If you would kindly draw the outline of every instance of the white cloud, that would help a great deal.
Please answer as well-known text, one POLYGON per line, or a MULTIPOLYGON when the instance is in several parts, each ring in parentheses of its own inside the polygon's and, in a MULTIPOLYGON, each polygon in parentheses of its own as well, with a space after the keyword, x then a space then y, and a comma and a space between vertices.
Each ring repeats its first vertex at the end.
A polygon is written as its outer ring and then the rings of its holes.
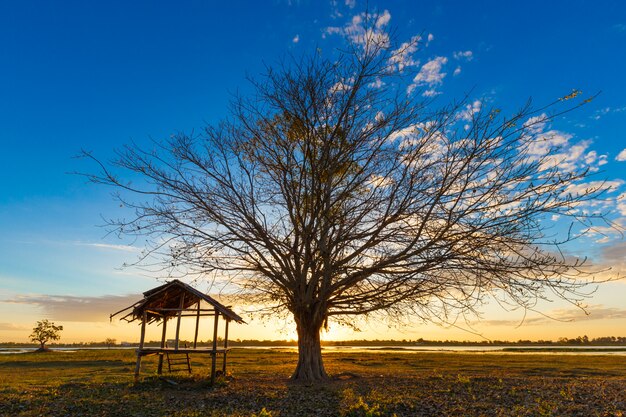
POLYGON ((624 149, 616 156, 615 160, 621 162, 626 161, 626 149, 624 149))
POLYGON ((433 97, 438 95, 442 93, 440 92, 439 92, 434 89, 427 89, 429 90, 425 90, 422 94, 422 96, 427 97, 433 97))
POLYGON ((543 113, 537 116, 531 117, 522 125, 526 128, 529 133, 538 133, 543 131, 546 127, 547 115, 543 113))
POLYGON ((377 28, 381 28, 385 26, 390 22, 391 16, 388 10, 384 10, 384 12, 380 15, 378 17, 376 21, 376 26, 377 28))
POLYGON ((431 33, 429 33, 427 37, 427 41, 430 42, 434 40, 434 35, 431 33))
POLYGON ((471 61, 473 58, 473 52, 469 50, 465 51, 458 51, 453 53, 453 55, 454 59, 461 60, 471 61))
POLYGON ((595 150, 589 152, 585 155, 585 159, 584 159, 586 164, 589 165, 593 164, 596 161, 597 157, 597 153, 595 150))
POLYGON ((400 47, 392 52, 392 57, 388 60, 391 65, 396 67, 399 71, 403 71, 404 68, 418 65, 419 61, 414 60, 413 55, 417 50, 418 43, 421 38, 420 36, 413 36, 411 40, 400 45, 400 47))
POLYGON ((457 116, 459 119, 467 121, 471 121, 476 113, 480 112, 482 106, 482 102, 479 100, 475 100, 473 103, 469 104, 468 103, 465 107, 457 116))
POLYGON ((618 211, 622 216, 626 216, 626 192, 624 192, 617 197, 616 201, 617 203, 616 207, 618 211))
POLYGON ((408 139, 418 134, 421 125, 413 125, 402 129, 397 130, 391 133, 389 137, 389 141, 395 141, 399 139, 404 140, 408 139))
MULTIPOLYGON (((608 155, 600 155, 594 150, 588 150, 592 143, 592 140, 584 140, 576 142, 572 141, 573 136, 567 133, 555 130, 550 130, 546 131, 548 118, 546 113, 530 118, 523 124, 526 131, 533 139, 526 150, 531 161, 542 160, 541 170, 546 170, 558 166, 559 170, 563 172, 572 172, 580 168, 588 168, 591 172, 595 172, 599 171, 599 167, 607 163, 608 155)), ((626 159, 626 149, 624 158, 626 159)))
POLYGON ((585 183, 573 184, 567 187, 564 192, 574 195, 584 194, 585 193, 592 190, 607 189, 607 192, 614 192, 625 183, 621 180, 613 180, 611 181, 592 181, 585 183))
POLYGON ((345 5, 352 9, 356 6, 356 0, 345 0, 345 5))
POLYGON ((354 82, 354 78, 350 78, 350 79, 339 81, 333 85, 330 89, 329 93, 331 94, 335 94, 340 92, 347 91, 351 88, 352 88, 354 82))
POLYGON ((299 34, 296 34, 294 38, 292 40, 293 43, 298 43, 300 39, 299 36, 299 34))
MULTIPOLYGON (((568 147, 564 146, 563 145, 560 153, 555 153, 546 159, 542 165, 542 169, 548 169, 557 165, 562 172, 572 172, 584 162, 584 156, 587 149, 590 145, 592 141, 582 141, 568 147)), ((560 133, 562 132, 554 132, 552 135, 555 142, 565 140, 564 145, 568 144, 569 139, 571 139, 571 135, 560 133)))
POLYGON ((457 76, 458 75, 461 73, 461 68, 460 66, 456 66, 458 67, 454 70, 453 75, 453 76, 457 76))
POLYGON ((446 75, 442 70, 443 66, 448 62, 448 58, 444 57, 437 57, 432 60, 424 64, 421 68, 419 73, 415 77, 413 81, 418 85, 436 85, 442 83, 443 79, 446 75))
POLYGON ((388 46, 390 42, 389 35, 386 31, 386 27, 391 19, 391 15, 387 9, 380 14, 372 16, 365 13, 361 13, 353 16, 349 23, 341 27, 327 27, 322 36, 337 34, 342 35, 355 44, 363 47, 369 44, 374 44, 384 47, 388 46), (374 25, 372 26, 368 20, 375 17, 374 25))
POLYGON ((433 87, 442 83, 446 73, 442 71, 443 66, 448 62, 448 58, 444 57, 436 57, 423 65, 418 73, 414 78, 413 81, 406 91, 410 94, 417 86, 430 86, 429 93, 430 96, 435 95, 436 92, 433 87))
POLYGON ((376 88, 378 89, 382 88, 385 84, 381 79, 377 77, 374 81, 368 84, 368 87, 372 88, 376 88))

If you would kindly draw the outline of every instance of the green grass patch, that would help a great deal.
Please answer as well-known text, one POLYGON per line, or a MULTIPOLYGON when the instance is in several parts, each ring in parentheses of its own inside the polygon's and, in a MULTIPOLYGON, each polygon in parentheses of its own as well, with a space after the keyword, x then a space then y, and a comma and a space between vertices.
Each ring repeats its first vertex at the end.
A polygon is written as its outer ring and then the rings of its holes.
POLYGON ((372 416, 471 415, 500 416, 581 415, 626 416, 626 356, 610 355, 583 355, 411 352, 389 351, 328 352, 324 355, 327 372, 338 377, 324 384, 305 385, 289 383, 288 378, 296 365, 297 355, 294 351, 235 349, 229 356, 228 372, 212 387, 207 380, 211 360, 202 355, 191 355, 193 373, 181 372, 156 376, 157 356, 143 358, 140 383, 133 383, 135 355, 133 350, 109 350, 13 354, 0 356, 0 416, 60 416, 73 415, 118 416, 273 416, 372 416))

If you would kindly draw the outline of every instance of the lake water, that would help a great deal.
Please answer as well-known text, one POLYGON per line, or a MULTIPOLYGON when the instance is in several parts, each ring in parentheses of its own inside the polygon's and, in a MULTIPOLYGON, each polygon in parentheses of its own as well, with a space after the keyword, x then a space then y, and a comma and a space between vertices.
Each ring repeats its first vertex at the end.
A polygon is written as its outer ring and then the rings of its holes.
MULTIPOLYGON (((547 354, 602 355, 626 355, 626 346, 557 346, 551 345, 519 346, 410 346, 326 346, 322 349, 327 352, 373 352, 377 351, 384 352, 412 353, 425 352, 474 353, 525 354, 547 354)), ((65 352, 75 352, 79 350, 106 350, 106 347, 55 347, 50 350, 65 352)), ((270 349, 297 350, 296 346, 236 346, 235 349, 270 349)), ((37 348, 0 348, 0 354, 9 354, 33 352, 37 348)), ((136 347, 122 347, 116 346, 115 349, 136 349, 136 347)))

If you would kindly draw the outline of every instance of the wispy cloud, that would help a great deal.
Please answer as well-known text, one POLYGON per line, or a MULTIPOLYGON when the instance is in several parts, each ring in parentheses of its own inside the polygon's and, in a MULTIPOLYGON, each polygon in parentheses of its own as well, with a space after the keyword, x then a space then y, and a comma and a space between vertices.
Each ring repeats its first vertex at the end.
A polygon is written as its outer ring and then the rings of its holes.
POLYGON ((615 32, 622 33, 626 33, 626 24, 622 23, 620 23, 613 25, 612 28, 615 32))
POLYGON ((471 61, 473 58, 473 53, 470 49, 466 51, 458 51, 453 53, 453 55, 454 59, 459 60, 471 61))
POLYGON ((572 172, 579 168, 583 168, 587 167, 590 171, 595 172, 599 171, 600 167, 607 163, 608 155, 599 155, 594 151, 589 149, 592 143, 592 140, 583 140, 576 142, 572 140, 574 136, 568 133, 552 129, 551 131, 546 121, 548 116, 544 114, 527 119, 524 125, 527 133, 534 136, 533 140, 528 149, 529 157, 534 160, 545 158, 540 169, 546 170, 558 165, 563 172, 572 172))
POLYGON ((0 331, 17 331, 30 330, 29 326, 15 324, 13 323, 0 323, 0 331))
POLYGON ((410 67, 418 65, 419 61, 415 60, 413 56, 418 48, 418 44, 421 39, 421 36, 414 36, 411 40, 400 45, 400 47, 394 51, 393 50, 392 56, 389 61, 390 65, 397 67, 398 71, 403 71, 406 67, 410 67))
POLYGON ((609 115, 626 111, 626 106, 621 106, 623 107, 605 107, 601 109, 596 110, 590 117, 595 120, 598 120, 607 115, 609 115))
POLYGON ((391 15, 388 10, 384 10, 382 13, 372 14, 361 13, 353 16, 349 22, 342 27, 338 26, 326 27, 322 34, 322 37, 336 34, 341 35, 352 42, 356 45, 364 46, 368 44, 374 44, 382 46, 388 46, 390 42, 389 35, 387 31, 387 26, 391 19, 391 15))
MULTIPOLYGON (((593 305, 586 308, 587 314, 582 310, 577 308, 567 309, 560 309, 549 312, 544 316, 529 317, 523 320, 523 325, 529 326, 538 325, 553 324, 557 321, 566 322, 592 321, 618 319, 626 319, 626 309, 611 307, 607 307, 603 305, 593 305)), ((493 326, 519 326, 522 320, 486 320, 480 323, 493 326)))
POLYGON ((10 299, 0 299, 1 303, 31 305, 42 308, 45 314, 53 320, 75 322, 104 322, 109 320, 109 315, 131 305, 142 298, 142 295, 136 294, 131 295, 106 295, 97 297, 81 296, 39 295, 19 295, 15 296, 10 299))
POLYGON ((292 40, 293 43, 298 43, 300 39, 299 34, 296 34, 292 40))
POLYGON ((458 113, 457 117, 466 121, 472 121, 475 115, 481 110, 482 106, 482 102, 480 100, 476 100, 470 104, 467 104, 463 110, 458 113))
POLYGON ((133 246, 127 245, 110 244, 102 243, 77 242, 76 242, 74 244, 78 246, 82 246, 93 247, 101 249, 120 251, 129 252, 139 252, 141 249, 133 246))
POLYGON ((626 148, 625 148, 616 156, 615 160, 621 162, 626 161, 626 148))
POLYGON ((611 268, 613 273, 626 273, 626 241, 622 240, 602 247, 599 257, 599 264, 604 267, 611 268))

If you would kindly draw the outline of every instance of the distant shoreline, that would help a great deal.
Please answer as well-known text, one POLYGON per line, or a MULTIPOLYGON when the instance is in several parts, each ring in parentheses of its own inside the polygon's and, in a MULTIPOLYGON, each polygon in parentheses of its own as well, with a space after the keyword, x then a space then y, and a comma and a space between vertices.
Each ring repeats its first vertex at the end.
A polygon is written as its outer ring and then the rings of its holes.
MULTIPOLYGON (((344 345, 340 346, 325 346, 322 350, 328 353, 337 352, 356 352, 361 351, 387 353, 464 353, 521 354, 597 354, 604 355, 609 354, 626 355, 626 346, 529 346, 491 345, 487 346, 475 345, 471 346, 449 345, 427 346, 423 345, 413 346, 378 346, 374 345, 366 346, 353 346, 344 345)), ((93 350, 97 351, 106 350, 135 350, 137 346, 92 347, 88 346, 55 346, 50 348, 51 352, 70 353, 80 351, 93 350)), ((281 346, 271 345, 261 346, 263 345, 245 346, 233 346, 234 349, 255 350, 296 350, 298 346, 286 345, 281 346)), ((34 347, 0 347, 0 354, 33 353, 38 349, 34 347)))
MULTIPOLYGON (((471 341, 437 340, 418 339, 414 340, 377 340, 364 340, 322 341, 321 344, 323 348, 340 347, 352 348, 359 347, 391 347, 396 348, 407 347, 413 349, 419 347, 440 347, 444 348, 453 347, 481 347, 490 349, 494 347, 526 347, 534 349, 538 347, 545 348, 574 348, 578 349, 582 347, 595 348, 601 348, 626 347, 626 337, 618 337, 610 336, 591 338, 584 336, 573 338, 560 338, 556 341, 546 340, 520 340, 516 341, 496 340, 471 341)), ((275 340, 235 339, 228 342, 230 347, 297 347, 299 343, 295 340, 275 340)), ((137 342, 127 342, 123 341, 114 344, 92 341, 94 342, 68 343, 50 343, 46 347, 63 349, 74 348, 115 348, 126 347, 131 348, 139 346, 137 342)), ((39 347, 40 344, 11 342, 0 342, 0 349, 12 348, 27 349, 39 347)), ((144 346, 153 347, 160 347, 160 341, 147 341, 144 346)), ((198 346, 211 346, 213 341, 199 341, 198 346)), ((181 340, 181 345, 187 344, 191 345, 191 341, 181 340)), ((218 343, 222 343, 222 339, 218 337, 218 343)))

